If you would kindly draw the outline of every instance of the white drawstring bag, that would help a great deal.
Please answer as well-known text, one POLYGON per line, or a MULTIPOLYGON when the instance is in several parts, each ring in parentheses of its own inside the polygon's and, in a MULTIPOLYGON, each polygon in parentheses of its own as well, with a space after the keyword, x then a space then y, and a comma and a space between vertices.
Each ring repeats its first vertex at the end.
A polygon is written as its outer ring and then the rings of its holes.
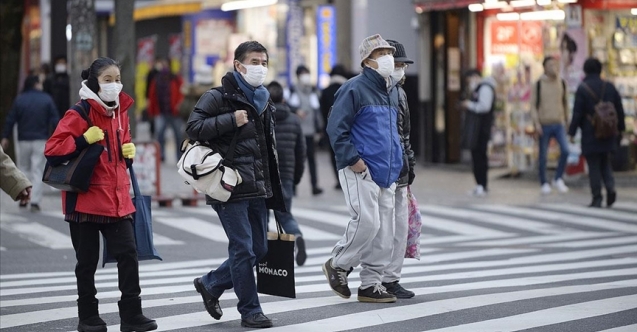
POLYGON ((232 165, 232 157, 236 143, 236 134, 231 144, 227 158, 224 160, 220 153, 213 151, 210 147, 203 145, 198 142, 193 143, 186 139, 182 145, 182 150, 185 150, 177 164, 178 168, 178 173, 185 179, 185 183, 193 187, 197 192, 205 194, 216 200, 223 202, 228 201, 235 187, 242 183, 242 179, 238 171, 227 165, 232 165))

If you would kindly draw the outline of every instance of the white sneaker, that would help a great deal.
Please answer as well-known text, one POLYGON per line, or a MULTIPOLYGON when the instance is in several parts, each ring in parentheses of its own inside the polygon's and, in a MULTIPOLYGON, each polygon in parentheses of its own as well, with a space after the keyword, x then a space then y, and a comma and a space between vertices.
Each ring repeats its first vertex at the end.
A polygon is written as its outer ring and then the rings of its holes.
POLYGON ((553 185, 557 188, 560 193, 566 193, 570 190, 569 189, 565 184, 564 181, 560 178, 558 179, 553 181, 553 185))
POLYGON ((550 184, 548 183, 544 183, 541 187, 541 194, 543 195, 547 195, 551 193, 552 189, 550 184))
POLYGON ((483 186, 478 184, 474 190, 470 192, 471 195, 477 197, 482 197, 486 196, 486 191, 485 191, 483 186))

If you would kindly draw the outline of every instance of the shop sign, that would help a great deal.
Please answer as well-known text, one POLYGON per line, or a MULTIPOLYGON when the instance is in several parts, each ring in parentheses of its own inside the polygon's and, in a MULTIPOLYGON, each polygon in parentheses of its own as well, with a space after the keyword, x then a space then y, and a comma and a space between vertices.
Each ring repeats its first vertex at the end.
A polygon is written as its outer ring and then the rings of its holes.
POLYGON ((495 55, 518 54, 521 52, 528 52, 534 54, 542 54, 543 50, 542 33, 541 23, 532 21, 491 21, 491 54, 495 55))
POLYGON ((318 50, 318 84, 321 89, 325 88, 329 83, 329 74, 335 62, 336 57, 336 18, 334 5, 322 5, 318 6, 317 15, 317 28, 318 50))
POLYGON ((287 80, 288 86, 292 86, 295 78, 294 77, 296 68, 305 62, 304 61, 301 51, 301 42, 304 34, 303 23, 303 11, 299 4, 299 0, 289 0, 288 5, 288 12, 286 28, 287 70, 287 80))

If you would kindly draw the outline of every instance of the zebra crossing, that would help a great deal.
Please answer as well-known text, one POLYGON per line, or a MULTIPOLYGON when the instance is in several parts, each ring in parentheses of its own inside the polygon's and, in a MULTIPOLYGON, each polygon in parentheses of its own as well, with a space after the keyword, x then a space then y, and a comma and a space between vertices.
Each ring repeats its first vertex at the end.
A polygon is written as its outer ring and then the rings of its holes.
MULTIPOLYGON (((637 331, 637 204, 619 203, 615 209, 592 210, 573 205, 546 204, 530 207, 495 205, 474 205, 461 207, 421 206, 423 224, 420 260, 406 259, 400 283, 416 293, 416 297, 391 304, 369 304, 357 302, 355 296, 347 300, 335 296, 329 288, 320 267, 328 258, 333 244, 341 235, 348 216, 344 207, 315 208, 299 207, 292 210, 301 225, 308 248, 308 258, 305 265, 295 269, 297 299, 291 299, 260 295, 263 311, 275 322, 272 331, 442 331, 446 332, 485 331, 637 331)), ((205 312, 201 299, 192 286, 192 281, 224 261, 227 241, 215 212, 210 207, 153 209, 155 243, 164 261, 141 262, 140 273, 144 313, 158 321, 159 331, 241 331, 234 292, 228 291, 219 299, 225 315, 216 322, 205 312)), ((74 331, 77 323, 76 290, 72 256, 70 262, 60 263, 64 268, 35 272, 0 274, 0 331, 74 331)), ((10 256, 26 250, 73 254, 68 233, 60 224, 61 211, 44 211, 37 219, 30 213, 0 211, 0 227, 3 233, 2 254, 11 264, 10 256)), ((108 331, 119 331, 117 273, 113 264, 97 270, 96 279, 101 316, 109 324, 108 331)), ((360 283, 358 268, 349 276, 350 287, 354 292, 360 283)))

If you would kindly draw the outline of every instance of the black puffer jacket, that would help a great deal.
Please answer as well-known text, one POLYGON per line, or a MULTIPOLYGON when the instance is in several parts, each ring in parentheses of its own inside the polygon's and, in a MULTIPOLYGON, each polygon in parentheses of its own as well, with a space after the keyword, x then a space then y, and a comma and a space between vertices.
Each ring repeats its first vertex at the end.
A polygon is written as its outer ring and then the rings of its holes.
POLYGON ((276 124, 275 131, 277 143, 277 151, 280 167, 280 175, 281 179, 290 179, 294 181, 294 184, 298 184, 302 177, 304 169, 304 164, 306 156, 305 138, 302 131, 299 117, 291 111, 288 105, 284 104, 275 104, 276 112, 275 111, 276 124))
MULTIPOLYGON (((187 122, 186 133, 191 140, 205 142, 216 151, 225 156, 236 131, 239 130, 234 157, 234 167, 240 172, 243 182, 235 187, 229 202, 250 198, 262 197, 267 199, 268 208, 285 211, 278 168, 275 151, 274 124, 274 107, 270 100, 265 111, 259 116, 256 109, 246 98, 236 81, 232 72, 228 72, 223 78, 221 87, 209 90, 202 95, 191 114, 187 122), (246 110, 248 114, 248 123, 239 128, 236 127, 236 120, 234 114, 235 110, 246 110)), ((207 195, 206 200, 208 204, 220 203, 207 195)))
POLYGON ((397 121, 398 125, 398 131, 403 149, 403 167, 401 170, 400 176, 397 182, 398 187, 406 186, 409 182, 410 176, 413 180, 415 176, 414 170, 415 164, 415 155, 410 142, 410 113, 408 104, 406 94, 403 88, 399 86, 399 112, 397 121))

